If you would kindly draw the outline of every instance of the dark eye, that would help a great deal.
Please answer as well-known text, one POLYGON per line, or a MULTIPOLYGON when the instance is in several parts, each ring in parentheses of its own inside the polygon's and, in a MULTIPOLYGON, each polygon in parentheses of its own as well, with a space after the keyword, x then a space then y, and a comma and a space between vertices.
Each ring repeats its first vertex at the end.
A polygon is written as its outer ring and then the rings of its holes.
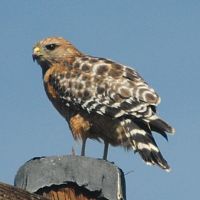
POLYGON ((45 46, 46 48, 47 49, 52 51, 53 50, 57 47, 59 46, 56 44, 49 44, 45 46))

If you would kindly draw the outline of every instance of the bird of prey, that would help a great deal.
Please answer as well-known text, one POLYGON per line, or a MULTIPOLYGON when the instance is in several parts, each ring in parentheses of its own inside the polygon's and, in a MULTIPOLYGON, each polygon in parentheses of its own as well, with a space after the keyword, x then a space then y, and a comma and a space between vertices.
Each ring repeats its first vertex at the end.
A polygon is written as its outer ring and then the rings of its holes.
POLYGON ((167 133, 175 133, 174 128, 160 118, 156 113, 156 107, 160 102, 160 97, 134 69, 111 60, 103 58, 90 56, 83 53, 76 48, 68 41, 60 37, 48 37, 36 43, 33 48, 33 59, 41 66, 43 77, 44 86, 47 96, 58 111, 67 121, 71 130, 73 136, 75 140, 82 139, 82 146, 81 155, 85 156, 85 146, 87 138, 103 141, 105 145, 104 148, 103 159, 107 160, 108 149, 109 143, 113 146, 121 146, 128 150, 132 149, 139 154, 146 163, 150 165, 157 165, 163 169, 169 171, 170 167, 167 162, 163 157, 153 137, 152 131, 159 133, 167 139, 167 133))

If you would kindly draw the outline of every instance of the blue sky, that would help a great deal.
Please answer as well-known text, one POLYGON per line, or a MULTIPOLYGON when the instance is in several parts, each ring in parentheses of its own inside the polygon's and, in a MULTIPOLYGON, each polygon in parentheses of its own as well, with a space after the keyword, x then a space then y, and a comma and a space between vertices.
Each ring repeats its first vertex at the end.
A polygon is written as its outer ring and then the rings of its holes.
MULTIPOLYGON (((48 36, 61 36, 69 40, 82 51, 91 55, 110 58, 124 64, 134 67, 160 95, 162 99, 158 109, 160 115, 176 128, 176 134, 169 137, 169 143, 155 133, 155 137, 162 152, 172 167, 172 172, 167 173, 155 167, 146 166, 139 157, 132 152, 126 152, 121 148, 110 148, 109 155, 109 160, 114 162, 126 173, 133 170, 130 174, 126 175, 127 193, 127 199, 154 200, 185 199, 197 199, 199 195, 200 163, 199 148, 200 135, 199 131, 200 95, 199 89, 200 63, 200 0, 169 0, 165 1, 155 0, 150 1, 140 0, 111 1, 107 0, 95 1, 90 0, 58 1, 28 1, 24 0, 18 1, 10 1, 2 0, 0 10, 0 23, 1 41, 0 56, 1 63, 0 70, 1 77, 0 82, 1 93, 0 104, 0 159, 0 181, 12 184, 17 170, 23 163, 33 157, 40 156, 61 155, 70 153, 73 145, 78 154, 80 150, 80 145, 74 142, 65 121, 55 110, 48 100, 44 92, 40 67, 31 59, 32 47, 36 41, 48 36)), ((102 157, 103 145, 93 141, 87 143, 86 154, 93 157, 102 157)))

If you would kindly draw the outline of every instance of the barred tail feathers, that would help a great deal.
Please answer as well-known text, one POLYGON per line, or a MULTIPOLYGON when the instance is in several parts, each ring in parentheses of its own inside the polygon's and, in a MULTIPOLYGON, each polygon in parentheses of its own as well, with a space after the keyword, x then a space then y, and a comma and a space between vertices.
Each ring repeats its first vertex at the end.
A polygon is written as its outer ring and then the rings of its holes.
POLYGON ((167 171, 170 171, 170 167, 167 162, 163 157, 151 133, 146 130, 141 128, 135 123, 131 120, 129 119, 124 119, 121 123, 122 126, 124 127, 126 136, 127 137, 129 141, 129 145, 131 145, 134 150, 139 153, 143 160, 149 165, 157 165, 163 169, 167 171))

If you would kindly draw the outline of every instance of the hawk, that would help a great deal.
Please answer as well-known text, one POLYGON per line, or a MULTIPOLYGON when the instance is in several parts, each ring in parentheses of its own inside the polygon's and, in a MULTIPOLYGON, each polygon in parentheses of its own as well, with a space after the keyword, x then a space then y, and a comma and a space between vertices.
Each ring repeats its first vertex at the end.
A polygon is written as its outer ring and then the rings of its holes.
POLYGON ((156 107, 160 102, 160 97, 135 70, 129 67, 108 59, 86 55, 73 46, 70 42, 60 37, 49 37, 36 43, 33 49, 33 59, 41 66, 42 70, 44 86, 47 96, 58 111, 67 121, 71 130, 73 136, 75 140, 80 139, 82 142, 81 156, 85 156, 85 146, 87 138, 103 141, 105 145, 104 148, 103 159, 107 160, 108 148, 109 144, 113 146, 121 146, 128 150, 131 149, 138 153, 145 162, 150 165, 157 165, 163 169, 169 171, 170 167, 167 162, 163 157, 152 135, 152 131, 159 133, 167 139, 167 133, 174 133, 175 131, 171 126, 160 118, 156 113, 156 107))

